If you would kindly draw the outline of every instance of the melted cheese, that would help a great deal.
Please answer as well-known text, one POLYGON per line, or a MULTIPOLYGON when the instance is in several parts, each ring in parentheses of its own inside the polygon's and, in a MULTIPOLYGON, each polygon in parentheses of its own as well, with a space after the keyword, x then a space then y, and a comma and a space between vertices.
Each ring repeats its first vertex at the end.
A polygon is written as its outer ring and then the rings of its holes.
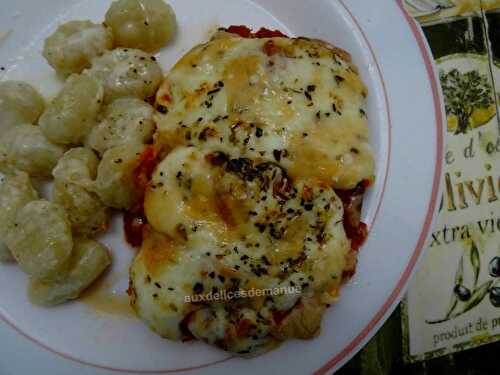
MULTIPOLYGON (((372 154, 368 142, 368 126, 364 108, 366 89, 352 64, 341 59, 342 55, 321 42, 296 39, 274 38, 274 43, 284 51, 268 57, 265 52, 265 45, 270 39, 250 39, 232 38, 216 40, 196 48, 171 71, 159 93, 169 92, 169 101, 164 100, 163 95, 158 95, 158 101, 170 110, 167 115, 158 115, 158 138, 170 134, 178 134, 180 121, 183 129, 184 143, 206 149, 224 149, 232 153, 267 160, 274 160, 273 150, 287 150, 291 156, 296 154, 292 147, 314 149, 319 145, 328 152, 308 153, 309 164, 329 162, 328 175, 335 189, 352 189, 360 180, 372 178, 374 166, 372 154), (317 128, 320 124, 321 130, 316 137, 308 138, 309 133, 317 128), (207 128, 211 129, 209 137, 199 136, 207 128), (263 130, 263 136, 256 137, 256 127, 263 130), (220 81, 224 86, 218 87, 220 81)), ((304 178, 309 179, 316 168, 309 168, 304 178)), ((317 177, 323 178, 325 174, 319 168, 317 177)), ((299 154, 295 159, 303 159, 299 154)), ((294 176, 300 178, 300 172, 294 176)))
POLYGON ((336 300, 350 249, 343 227, 343 206, 333 189, 349 189, 374 175, 374 162, 368 142, 368 124, 364 109, 366 90, 347 54, 323 42, 303 39, 245 39, 227 36, 196 47, 175 65, 157 94, 157 104, 167 109, 157 116, 156 145, 167 153, 155 170, 145 195, 144 208, 150 227, 140 252, 131 267, 131 280, 134 291, 134 306, 139 315, 160 335, 176 340, 182 337, 180 324, 183 320, 196 338, 240 354, 255 353, 274 347, 285 336, 305 337, 318 327, 325 305, 336 300), (231 300, 205 305, 185 303, 185 297, 212 291, 276 287, 297 286, 303 289, 299 294, 231 300), (291 314, 284 329, 272 316, 290 309, 306 297, 309 306, 317 306, 313 321, 300 323, 292 319, 305 319, 302 313, 291 314))

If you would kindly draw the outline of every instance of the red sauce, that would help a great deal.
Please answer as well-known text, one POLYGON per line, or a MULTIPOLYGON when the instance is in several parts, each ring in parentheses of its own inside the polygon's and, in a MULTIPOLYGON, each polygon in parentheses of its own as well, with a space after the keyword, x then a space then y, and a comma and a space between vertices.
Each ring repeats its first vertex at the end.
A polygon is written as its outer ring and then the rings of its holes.
POLYGON ((134 292, 133 284, 131 279, 129 279, 128 287, 126 291, 126 292, 128 296, 132 296, 134 292))
POLYGON ((124 222, 124 229, 126 240, 131 246, 137 247, 141 246, 143 239, 143 231, 144 227, 147 222, 144 214, 141 209, 135 209, 125 212, 123 220, 124 222))
POLYGON ((362 180, 355 189, 347 190, 336 190, 336 193, 342 201, 344 208, 343 225, 347 238, 349 238, 351 242, 351 252, 347 256, 353 263, 350 267, 342 272, 342 280, 345 281, 349 280, 354 274, 356 269, 356 254, 366 239, 368 234, 367 225, 361 221, 361 213, 363 197, 366 189, 370 184, 370 180, 362 180))
POLYGON ((291 310, 282 311, 280 310, 275 310, 273 311, 272 312, 273 319, 278 327, 279 326, 280 326, 283 320, 287 317, 291 310))
POLYGON ((360 221, 361 212, 363 195, 364 195, 366 188, 371 183, 367 180, 363 180, 356 188, 349 190, 336 190, 337 194, 343 203, 344 209, 343 225, 347 236, 351 241, 351 249, 354 251, 358 251, 366 239, 368 234, 367 225, 360 221))
POLYGON ((282 31, 276 30, 270 30, 266 28, 262 27, 254 34, 257 38, 262 38, 281 37, 287 37, 285 38, 289 37, 281 32, 282 31))
POLYGON ((353 275, 354 277, 355 271, 356 270, 344 270, 342 273, 342 279, 343 281, 347 281, 352 278, 353 275))
MULTIPOLYGON (((346 230, 347 235, 351 240, 351 248, 356 251, 358 251, 365 241, 368 235, 368 229, 366 224, 362 222, 361 222, 357 228, 355 228, 351 226, 349 226, 349 231, 346 230)), ((346 226, 344 223, 344 227, 346 226)))
POLYGON ((162 96, 163 101, 170 102, 172 101, 172 99, 170 95, 166 93, 162 96))
POLYGON ((195 311, 191 311, 193 312, 188 313, 179 324, 179 328, 182 334, 182 341, 186 342, 194 339, 194 337, 189 329, 189 325, 190 323, 193 318, 195 311))
POLYGON ((151 178, 153 172, 156 166, 159 162, 159 150, 153 146, 148 146, 139 157, 138 163, 134 171, 134 187, 136 191, 140 194, 139 198, 143 198, 144 193, 145 189, 151 178))
POLYGON ((271 30, 263 27, 253 34, 251 29, 246 26, 242 25, 233 25, 228 27, 225 31, 236 34, 244 38, 261 38, 284 37, 289 37, 278 30, 271 30))
POLYGON ((231 25, 233 26, 229 26, 226 30, 227 32, 232 33, 239 35, 244 38, 249 38, 251 35, 251 29, 243 25, 231 25))
POLYGON ((242 319, 238 324, 236 330, 237 336, 239 337, 243 337, 247 335, 253 325, 253 323, 251 320, 247 319, 242 319))
POLYGON ((277 47, 271 39, 264 44, 263 49, 267 56, 272 56, 278 53, 279 53, 280 49, 278 46, 277 47))
POLYGON ((143 204, 145 191, 155 168, 159 162, 159 150, 153 146, 148 146, 139 157, 138 163, 133 172, 133 180, 134 186, 137 196, 137 200, 134 206, 124 214, 124 229, 126 241, 131 245, 135 247, 141 246, 143 239, 143 230, 147 222, 144 212, 143 204))

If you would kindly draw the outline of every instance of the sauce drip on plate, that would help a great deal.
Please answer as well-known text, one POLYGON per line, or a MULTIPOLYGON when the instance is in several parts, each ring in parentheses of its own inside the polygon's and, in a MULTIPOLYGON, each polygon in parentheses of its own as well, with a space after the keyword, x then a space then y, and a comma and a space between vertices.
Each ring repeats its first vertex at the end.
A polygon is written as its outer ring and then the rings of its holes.
POLYGON ((109 275, 105 275, 100 278, 89 288, 82 294, 79 300, 87 306, 91 310, 98 315, 111 315, 123 318, 131 319, 135 319, 136 316, 130 304, 129 298, 126 293, 126 291, 120 291, 113 287, 115 277, 110 277, 109 275))

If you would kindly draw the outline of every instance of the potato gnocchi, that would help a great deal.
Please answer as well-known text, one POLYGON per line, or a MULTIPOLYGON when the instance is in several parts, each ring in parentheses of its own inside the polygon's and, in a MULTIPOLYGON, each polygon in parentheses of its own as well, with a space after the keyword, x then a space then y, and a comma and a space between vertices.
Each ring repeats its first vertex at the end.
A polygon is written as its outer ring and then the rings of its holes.
POLYGON ((69 263, 69 269, 66 275, 62 280, 54 281, 48 281, 37 279, 30 279, 28 287, 28 295, 31 301, 36 304, 49 306, 59 304, 78 297, 82 291, 92 284, 111 263, 111 257, 108 249, 103 245, 96 241, 86 238, 76 238, 72 256, 69 263))
POLYGON ((119 0, 112 3, 105 17, 106 24, 112 28, 115 39, 115 45, 122 47, 128 47, 141 49, 150 52, 155 52, 165 45, 172 39, 176 29, 176 20, 175 15, 171 7, 162 0, 119 0))
POLYGON ((0 242, 0 262, 2 263, 6 263, 11 262, 15 260, 12 255, 6 244, 2 242, 0 242))
POLYGON ((91 187, 96 177, 99 160, 93 151, 87 148, 81 147, 73 148, 66 152, 58 162, 52 172, 54 179, 59 181, 71 183, 87 188, 91 187))
POLYGON ((35 124, 45 108, 45 100, 33 86, 21 81, 6 81, 0 83, 0 128, 3 133, 13 126, 24 123, 35 124))
POLYGON ((77 184, 61 181, 56 179, 52 191, 52 201, 60 205, 65 209, 68 219, 71 224, 72 232, 78 235, 93 236, 107 229, 109 220, 108 215, 108 210, 96 194, 89 191, 77 184))
POLYGON ((51 172, 57 161, 61 157, 65 151, 65 147, 53 143, 45 138, 40 127, 29 124, 19 124, 6 131, 0 138, 0 172, 9 173, 16 169, 23 171, 33 176, 50 176, 51 172))
POLYGON ((63 207, 45 200, 36 200, 28 203, 17 212, 12 226, 5 237, 5 241, 21 269, 31 277, 42 279, 55 279, 64 271, 70 257, 73 245, 70 223, 63 207))
POLYGON ((105 102, 109 103, 117 98, 129 96, 141 99, 148 99, 154 95, 162 79, 162 72, 154 56, 137 49, 118 48, 107 52, 102 56, 93 60, 92 67, 85 72, 101 81, 104 88, 104 94, 105 102))
POLYGON ((44 134, 50 141, 60 144, 78 144, 82 143, 85 137, 96 123, 96 117, 100 109, 103 97, 103 89, 99 81, 88 75, 83 74, 79 75, 73 75, 69 77, 61 91, 49 105, 40 118, 40 126, 44 134))
POLYGON ((18 171, 13 175, 9 175, 4 178, 4 180, 0 186, 0 236, 4 238, 13 224, 17 212, 28 203, 38 199, 38 194, 32 185, 29 176, 23 172, 18 171))
POLYGON ((97 178, 94 186, 94 190, 106 205, 118 209, 125 209, 130 208, 134 200, 133 177, 133 171, 136 165, 139 155, 144 151, 145 146, 141 144, 126 144, 109 149, 105 152, 98 168, 97 178))
POLYGON ((101 154, 105 152, 107 149, 127 143, 147 143, 151 141, 155 126, 153 120, 153 114, 154 110, 152 106, 137 98, 119 98, 111 103, 106 110, 102 121, 95 127, 91 131, 85 144, 101 154))
POLYGON ((79 73, 86 68, 90 67, 92 59, 103 54, 106 51, 111 49, 113 45, 113 35, 110 29, 101 24, 95 24, 87 20, 85 21, 70 21, 59 26, 55 32, 45 40, 43 51, 43 55, 49 64, 54 68, 56 72, 64 76, 74 73, 79 73))
MULTIPOLYGON (((38 194, 32 185, 28 175, 26 173, 17 171, 14 175, 6 177, 0 186, 0 236, 4 238, 14 223, 15 216, 18 210, 31 201, 38 199, 38 194)), ((0 241, 0 262, 6 262, 13 261, 14 259, 6 244, 2 241, 0 241)))
POLYGON ((153 100, 162 79, 162 71, 151 52, 157 51, 172 39, 176 26, 175 16, 171 7, 161 0, 119 0, 111 5, 102 24, 86 20, 70 21, 60 25, 44 42, 42 54, 59 79, 64 80, 62 88, 48 104, 33 86, 21 81, 0 81, 0 170, 5 176, 0 187, 0 262, 16 261, 19 267, 29 278, 28 295, 32 303, 45 306, 56 305, 76 298, 100 276, 111 262, 110 250, 92 238, 108 229, 111 208, 130 209, 136 198, 133 176, 140 155, 151 141, 155 130, 153 100), (37 183, 45 183, 47 177, 53 177, 51 201, 41 199, 29 176, 37 177, 37 183))

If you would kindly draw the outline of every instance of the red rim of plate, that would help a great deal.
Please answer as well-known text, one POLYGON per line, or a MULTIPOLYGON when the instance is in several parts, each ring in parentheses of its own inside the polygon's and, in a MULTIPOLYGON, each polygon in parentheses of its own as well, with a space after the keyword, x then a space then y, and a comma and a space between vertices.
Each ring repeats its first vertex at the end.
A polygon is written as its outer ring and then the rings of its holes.
MULTIPOLYGON (((398 300, 422 252, 425 241, 432 223, 439 191, 442 168, 443 148, 443 122, 438 85, 434 74, 433 65, 425 40, 418 26, 404 8, 401 0, 395 0, 408 23, 421 51, 432 88, 435 108, 437 148, 434 178, 432 194, 423 228, 416 247, 409 262, 398 283, 386 301, 363 330, 340 352, 314 373, 323 374, 337 365, 354 353, 356 349, 368 336, 373 329, 377 326, 398 300)), ((231 360, 235 356, 230 356, 217 361, 186 368, 149 370, 118 368, 92 363, 58 351, 30 336, 12 323, 0 312, 0 318, 14 330, 21 335, 44 349, 68 360, 100 369, 128 373, 157 374, 188 371, 205 368, 231 360)), ((351 17, 367 45, 374 60, 383 86, 389 122, 389 152, 386 173, 389 169, 391 146, 391 119, 387 92, 381 69, 373 49, 365 33, 356 18, 342 0, 340 3, 351 17)), ((388 173, 385 174, 381 196, 371 226, 373 226, 381 206, 388 178, 388 173)))

